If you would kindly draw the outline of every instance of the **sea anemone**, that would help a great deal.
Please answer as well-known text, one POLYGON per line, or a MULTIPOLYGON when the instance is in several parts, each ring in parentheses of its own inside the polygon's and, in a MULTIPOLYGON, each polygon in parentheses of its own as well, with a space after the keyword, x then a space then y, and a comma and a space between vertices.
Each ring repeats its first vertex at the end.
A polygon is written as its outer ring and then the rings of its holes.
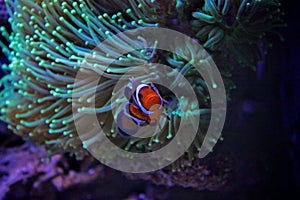
POLYGON ((227 67, 232 68, 232 61, 236 61, 239 65, 243 65, 250 67, 254 70, 258 61, 262 60, 261 50, 258 48, 263 47, 265 52, 266 53, 269 46, 271 45, 267 39, 267 33, 274 33, 278 34, 274 29, 285 26, 282 19, 283 14, 279 9, 281 4, 276 0, 205 0, 203 7, 196 11, 192 14, 194 18, 191 23, 195 33, 195 37, 200 40, 200 41, 206 49, 214 53, 214 58, 218 64, 218 66, 223 65, 227 65, 227 67))
MULTIPOLYGON (((90 1, 7 1, 7 6, 10 17, 9 21, 13 30, 11 35, 2 27, 2 34, 10 43, 8 48, 2 44, 5 53, 12 63, 1 66, 4 70, 11 73, 2 78, 1 83, 4 89, 1 93, 1 119, 7 122, 13 131, 25 138, 46 146, 53 154, 64 151, 74 153, 80 158, 87 153, 83 150, 81 140, 77 137, 72 114, 72 93, 79 98, 82 91, 72 91, 73 84, 78 69, 82 61, 87 54, 92 53, 93 49, 102 41, 119 32, 140 27, 157 26, 155 14, 155 8, 150 6, 146 1, 120 1, 114 4, 109 4, 104 1, 100 4, 90 1)), ((97 88, 102 90, 98 106, 106 110, 105 103, 109 101, 113 86, 124 70, 128 70, 138 62, 150 60, 149 55, 140 51, 130 56, 123 56, 111 71, 103 74, 106 79, 97 88)), ((109 60, 110 53, 114 53, 108 49, 102 50, 102 54, 96 58, 102 61, 109 60)), ((84 89, 88 89, 88 82, 85 82, 84 89)), ((142 41, 131 41, 136 42, 144 43, 142 41)))
MULTIPOLYGON (((107 133, 107 137, 124 149, 130 151, 145 152, 160 148, 171 140, 175 134, 180 121, 181 112, 178 106, 178 100, 174 98, 169 109, 172 116, 169 125, 165 127, 161 133, 148 139, 134 139, 128 140, 118 136, 111 111, 117 105, 111 104, 114 85, 121 79, 128 79, 129 75, 123 76, 125 72, 134 71, 135 67, 150 62, 158 62, 159 58, 155 49, 148 51, 149 47, 155 47, 155 43, 151 44, 141 36, 134 40, 130 39, 118 40, 111 44, 98 47, 98 45, 106 39, 123 31, 143 27, 155 27, 159 25, 156 13, 158 4, 142 0, 119 1, 115 3, 84 1, 7 1, 7 7, 11 17, 9 21, 13 30, 11 34, 2 29, 2 34, 10 43, 8 48, 3 45, 4 50, 11 62, 8 66, 3 64, 3 69, 10 73, 0 81, 4 89, 1 93, 1 119, 8 123, 10 129, 24 138, 44 145, 52 154, 64 152, 70 152, 80 158, 88 154, 85 149, 92 145, 97 135, 94 130, 87 127, 83 137, 85 142, 80 141, 73 121, 79 121, 92 110, 82 104, 83 101, 89 102, 91 98, 90 91, 96 90, 96 97, 95 110, 100 124, 107 133), (78 87, 74 88, 74 82, 78 70, 85 74, 78 87), (96 76, 95 71, 100 72, 102 77, 98 85, 94 87, 91 83, 96 76), (118 49, 135 49, 136 45, 141 48, 123 56, 118 49), (75 114, 72 111, 72 105, 79 105, 75 114), (112 57, 117 58, 108 68, 104 66, 112 61, 112 57), (83 65, 88 66, 91 70, 82 68, 83 65)), ((209 97, 204 81, 197 75, 188 70, 192 67, 188 61, 197 55, 188 48, 183 48, 181 54, 186 56, 183 60, 176 58, 175 54, 167 60, 173 68, 177 68, 182 74, 187 72, 189 81, 199 97, 202 116, 200 132, 190 150, 186 152, 188 163, 180 161, 174 165, 174 169, 187 165, 191 165, 195 153, 199 151, 210 116, 209 103, 209 97)), ((157 74, 150 73, 144 77, 136 77, 139 81, 150 82, 161 77, 157 74)), ((185 102, 185 107, 193 105, 193 102, 185 102)), ((175 53, 179 46, 174 46, 175 53)), ((159 66, 153 65, 153 69, 159 66)))
MULTIPOLYGON (((111 110, 118 106, 112 102, 114 85, 121 79, 128 79, 130 74, 123 76, 127 72, 134 71, 136 67, 144 64, 161 62, 169 65, 185 76, 193 88, 197 96, 200 109, 194 113, 202 113, 197 136, 193 143, 184 156, 172 165, 172 172, 191 165, 200 150, 210 118, 210 98, 205 81, 190 67, 192 59, 197 57, 205 59, 205 51, 195 51, 189 46, 181 46, 173 43, 173 53, 155 51, 156 44, 148 41, 141 36, 134 39, 130 38, 124 38, 109 44, 99 46, 103 41, 121 32, 142 27, 154 27, 165 26, 174 15, 168 12, 175 10, 182 15, 182 4, 190 1, 172 1, 174 8, 165 10, 161 7, 167 2, 163 0, 154 1, 142 0, 108 1, 71 0, 63 1, 58 0, 36 1, 6 0, 12 30, 10 34, 2 27, 2 35, 9 43, 8 47, 1 43, 4 52, 10 60, 10 64, 1 66, 8 74, 0 80, 3 90, 0 95, 1 119, 8 123, 9 128, 24 138, 45 146, 52 154, 66 152, 75 154, 79 159, 87 155, 86 148, 93 144, 95 133, 90 127, 86 127, 86 132, 83 136, 85 143, 78 137, 74 121, 80 121, 83 116, 92 111, 87 107, 81 106, 82 102, 91 103, 91 91, 96 90, 95 110, 99 123, 107 133, 107 137, 126 151, 143 152, 153 151, 166 144, 173 138, 180 123, 180 119, 183 114, 179 108, 179 100, 171 96, 172 102, 169 108, 171 115, 169 123, 160 134, 147 139, 133 139, 129 140, 122 138, 117 134, 113 115, 111 110), (74 82, 79 70, 88 78, 79 80, 79 84, 75 89, 74 82), (92 79, 96 77, 95 71, 101 73, 102 77, 98 85, 92 87, 92 79), (130 54, 123 55, 119 49, 134 49, 130 54), (78 105, 76 114, 72 112, 72 105, 78 105), (106 63, 111 63, 113 57, 117 59, 107 68, 106 63), (87 65, 89 69, 81 68, 87 65), (164 21, 165 16, 170 18, 164 21), (143 47, 138 50, 134 47, 143 47)), ((236 59, 252 65, 252 55, 257 55, 257 44, 264 32, 277 25, 269 22, 269 14, 265 15, 263 8, 273 8, 267 11, 275 16, 280 15, 278 11, 273 10, 280 5, 271 1, 251 1, 247 8, 248 1, 238 1, 228 6, 229 1, 210 1, 206 0, 202 10, 194 12, 193 16, 197 19, 191 23, 197 32, 195 36, 208 50, 217 52, 219 46, 222 53, 237 55, 236 59), (234 18, 226 17, 237 9, 239 5, 238 12, 234 18), (249 51, 249 57, 240 55, 242 51, 249 51), (236 50, 237 43, 244 50, 236 50), (223 14, 219 14, 221 6, 223 14), (256 33, 262 33, 257 38, 256 33), (249 29, 245 29, 246 24, 249 29), (264 27, 265 22, 268 26, 264 27)), ((160 78, 160 74, 150 73, 142 77, 135 77, 138 81, 150 82, 160 78)), ((184 106, 193 113, 193 102, 185 101, 184 106)), ((153 64, 151 70, 160 66, 153 64)), ((175 78, 170 75, 166 78, 175 78)))

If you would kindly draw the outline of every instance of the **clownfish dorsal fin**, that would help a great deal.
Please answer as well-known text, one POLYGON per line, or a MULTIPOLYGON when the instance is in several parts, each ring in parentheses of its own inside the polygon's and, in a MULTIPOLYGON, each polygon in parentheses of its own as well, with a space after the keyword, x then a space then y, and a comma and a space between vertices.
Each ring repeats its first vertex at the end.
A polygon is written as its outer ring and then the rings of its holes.
POLYGON ((142 84, 141 82, 134 79, 134 77, 130 78, 129 79, 132 85, 132 92, 134 92, 139 85, 142 84))

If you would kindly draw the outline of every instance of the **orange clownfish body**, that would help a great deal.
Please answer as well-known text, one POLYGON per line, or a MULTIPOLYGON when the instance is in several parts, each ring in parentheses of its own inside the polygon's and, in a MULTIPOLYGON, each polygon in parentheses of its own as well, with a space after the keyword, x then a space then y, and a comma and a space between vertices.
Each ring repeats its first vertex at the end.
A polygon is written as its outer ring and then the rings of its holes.
POLYGON ((119 114, 117 118, 117 122, 118 130, 120 134, 125 136, 132 135, 136 132, 139 126, 146 124, 152 125, 156 124, 158 119, 163 113, 164 108, 162 107, 167 103, 161 96, 158 90, 153 83, 147 85, 136 81, 132 77, 130 80, 132 84, 132 88, 125 87, 124 91, 125 95, 129 101, 125 104, 122 110, 119 114))

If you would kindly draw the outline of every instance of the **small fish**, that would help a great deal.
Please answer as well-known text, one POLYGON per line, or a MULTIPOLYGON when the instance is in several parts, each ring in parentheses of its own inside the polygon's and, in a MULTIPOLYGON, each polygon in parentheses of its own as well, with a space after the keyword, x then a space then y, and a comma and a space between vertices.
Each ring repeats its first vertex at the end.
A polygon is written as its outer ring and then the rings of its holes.
POLYGON ((156 125, 160 116, 164 115, 168 118, 163 112, 164 108, 163 106, 166 104, 168 105, 168 102, 161 97, 160 93, 153 83, 145 84, 135 80, 133 77, 128 80, 130 80, 132 87, 128 87, 128 86, 124 88, 124 93, 128 101, 124 104, 123 108, 117 117, 117 128, 120 135, 127 137, 134 135, 137 131, 140 126, 149 125, 156 125))

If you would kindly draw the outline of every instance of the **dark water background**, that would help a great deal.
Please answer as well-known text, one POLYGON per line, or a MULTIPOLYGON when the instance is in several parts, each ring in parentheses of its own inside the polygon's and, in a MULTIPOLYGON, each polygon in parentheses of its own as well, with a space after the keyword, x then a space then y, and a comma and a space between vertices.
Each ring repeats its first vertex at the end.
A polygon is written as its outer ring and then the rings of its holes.
MULTIPOLYGON (((228 103, 228 109, 225 130, 224 141, 217 144, 230 150, 237 161, 235 167, 234 177, 229 190, 212 192, 208 191, 199 191, 177 187, 169 189, 152 185, 146 181, 134 181, 128 180, 118 172, 107 170, 107 176, 103 179, 87 184, 74 186, 64 191, 48 194, 47 188, 38 192, 54 199, 122 199, 133 193, 146 193, 150 190, 161 193, 161 196, 166 195, 168 199, 299 199, 300 181, 300 68, 300 25, 299 20, 300 16, 299 7, 295 1, 283 1, 283 8, 288 26, 282 31, 285 41, 279 43, 278 38, 274 38, 273 48, 266 58, 266 62, 258 68, 258 72, 253 72, 245 68, 235 70, 233 78, 238 87, 231 94, 231 99, 228 103)), ((13 199, 17 197, 15 192, 27 190, 18 185, 8 194, 8 199, 13 199)), ((5 58, 1 55, 1 62, 5 62, 5 58)), ((7 131, 1 125, 1 131, 7 131)), ((24 191, 24 198, 29 198, 24 191)), ((1 136, 1 140, 7 139, 1 136)))

